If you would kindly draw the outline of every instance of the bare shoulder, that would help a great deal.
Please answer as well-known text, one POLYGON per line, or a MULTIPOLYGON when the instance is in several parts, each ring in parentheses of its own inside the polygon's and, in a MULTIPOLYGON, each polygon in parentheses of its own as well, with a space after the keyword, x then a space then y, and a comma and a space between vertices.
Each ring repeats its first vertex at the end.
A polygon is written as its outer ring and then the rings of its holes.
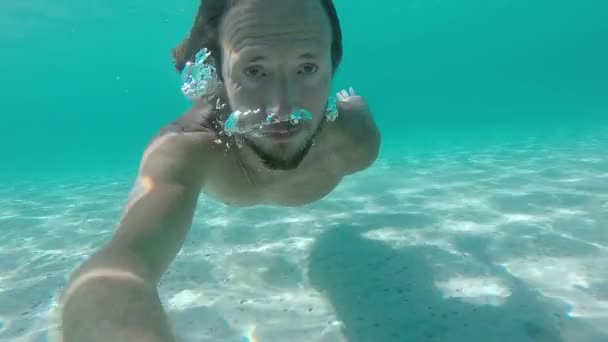
POLYGON ((179 119, 164 127, 158 135, 152 140, 143 153, 140 164, 140 175, 146 175, 168 180, 183 181, 189 181, 203 173, 210 159, 217 147, 217 134, 205 121, 205 113, 195 112, 191 110, 179 119))
POLYGON ((155 157, 169 157, 173 159, 185 158, 190 159, 196 159, 203 156, 207 153, 209 153, 213 143, 216 138, 213 133, 205 132, 181 133, 175 132, 171 132, 157 138, 150 143, 146 148, 142 157, 142 164, 146 164, 149 159, 155 157))

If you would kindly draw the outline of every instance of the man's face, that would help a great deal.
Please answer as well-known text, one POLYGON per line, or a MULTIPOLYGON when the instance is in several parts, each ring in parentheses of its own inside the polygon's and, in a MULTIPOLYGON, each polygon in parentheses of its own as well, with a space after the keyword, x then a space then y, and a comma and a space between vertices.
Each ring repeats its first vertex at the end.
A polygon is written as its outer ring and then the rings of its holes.
POLYGON ((233 110, 243 111, 261 109, 263 113, 275 113, 278 119, 287 122, 292 111, 299 108, 307 109, 314 117, 309 121, 302 121, 297 125, 280 124, 265 126, 263 135, 245 136, 249 146, 272 167, 280 169, 294 169, 304 157, 313 135, 319 126, 325 113, 332 75, 330 22, 320 2, 311 0, 242 0, 225 15, 220 31, 220 41, 222 49, 222 73, 228 100, 233 110))

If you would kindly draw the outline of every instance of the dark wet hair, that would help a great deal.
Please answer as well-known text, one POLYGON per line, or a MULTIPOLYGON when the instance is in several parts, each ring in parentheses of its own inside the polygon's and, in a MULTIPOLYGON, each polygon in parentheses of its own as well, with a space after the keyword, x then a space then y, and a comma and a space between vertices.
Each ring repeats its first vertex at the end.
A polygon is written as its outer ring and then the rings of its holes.
MULTIPOLYGON (((219 41, 219 33, 221 21, 231 7, 235 5, 236 0, 202 0, 197 14, 189 35, 183 42, 173 49, 173 57, 176 69, 181 72, 188 61, 193 61, 198 51, 203 48, 207 48, 211 54, 218 70, 221 70, 221 49, 219 41)), ((326 12, 330 21, 332 36, 331 53, 333 72, 335 73, 341 61, 343 52, 342 43, 342 34, 338 16, 332 0, 319 0, 326 12)), ((220 78, 222 77, 221 72, 218 72, 220 78)))

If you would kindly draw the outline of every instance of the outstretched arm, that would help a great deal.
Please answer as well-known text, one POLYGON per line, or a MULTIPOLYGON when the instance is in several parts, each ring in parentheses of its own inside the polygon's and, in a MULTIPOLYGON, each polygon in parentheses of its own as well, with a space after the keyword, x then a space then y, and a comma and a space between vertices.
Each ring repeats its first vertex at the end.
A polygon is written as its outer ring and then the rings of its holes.
POLYGON ((328 128, 327 133, 330 141, 332 141, 332 149, 335 153, 336 158, 331 158, 334 170, 339 170, 341 174, 346 175, 361 171, 371 166, 377 158, 379 153, 381 142, 381 135, 377 127, 372 113, 364 98, 356 95, 352 87, 349 93, 342 91, 338 94, 337 106, 339 111, 339 114, 335 122, 326 123, 328 128))
POLYGON ((148 148, 143 156, 138 177, 119 225, 111 241, 90 258, 73 273, 62 298, 62 336, 64 342, 129 341, 174 341, 165 313, 160 302, 156 287, 160 278, 179 251, 190 228, 200 190, 204 183, 205 166, 208 154, 205 150, 213 137, 206 133, 171 134, 161 137, 148 148))

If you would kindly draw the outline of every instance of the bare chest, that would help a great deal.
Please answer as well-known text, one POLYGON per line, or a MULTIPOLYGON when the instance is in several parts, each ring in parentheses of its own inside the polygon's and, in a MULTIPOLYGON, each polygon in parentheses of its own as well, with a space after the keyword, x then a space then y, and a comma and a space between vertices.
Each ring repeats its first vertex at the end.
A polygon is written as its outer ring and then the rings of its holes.
POLYGON ((303 205, 319 200, 328 194, 339 184, 341 177, 330 172, 321 163, 303 163, 302 167, 292 171, 276 171, 265 169, 256 169, 244 165, 236 158, 226 156, 215 163, 210 169, 203 192, 216 200, 235 206, 272 205, 292 206, 303 205))

